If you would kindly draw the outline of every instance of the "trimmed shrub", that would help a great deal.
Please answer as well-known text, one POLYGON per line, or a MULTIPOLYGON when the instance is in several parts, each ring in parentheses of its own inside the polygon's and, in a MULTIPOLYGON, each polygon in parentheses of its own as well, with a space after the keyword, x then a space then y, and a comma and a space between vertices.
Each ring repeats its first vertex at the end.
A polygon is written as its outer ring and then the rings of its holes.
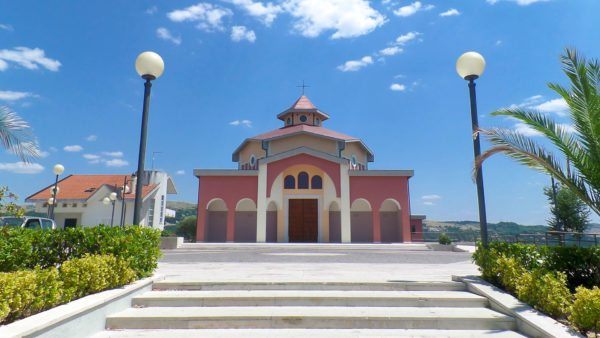
POLYGON ((497 275, 505 289, 507 291, 514 294, 516 291, 519 283, 519 279, 526 273, 524 268, 516 262, 517 261, 513 258, 502 257, 497 259, 497 275))
POLYGON ((0 324, 5 324, 87 295, 96 292, 125 285, 135 280, 135 272, 128 265, 128 261, 108 255, 97 255, 80 258, 76 258, 63 264, 60 269, 53 267, 46 269, 36 268, 29 270, 0 273, 0 324))
POLYGON ((452 243, 451 239, 448 235, 444 234, 443 234, 439 236, 438 241, 439 244, 448 245, 452 243))
POLYGON ((581 286, 576 289, 575 298, 569 318, 583 333, 593 329, 594 332, 597 332, 600 324, 600 289, 596 286, 590 289, 581 286))
POLYGON ((558 246, 547 248, 547 252, 544 258, 544 266, 547 270, 554 271, 560 271, 566 274, 568 288, 574 292, 577 287, 582 286, 590 288, 596 285, 600 285, 600 248, 596 247, 577 247, 575 246, 565 247, 558 246))
POLYGON ((40 231, 28 229, 1 227, 0 232, 0 271, 6 272, 27 269, 32 269, 36 266, 43 268, 55 267, 70 259, 83 257, 87 254, 93 255, 100 254, 108 254, 130 260, 130 265, 136 272, 138 277, 148 276, 157 266, 157 261, 161 254, 159 247, 160 243, 160 231, 136 226, 118 227, 97 226, 88 228, 72 228, 61 230, 40 231))
POLYGON ((175 233, 166 229, 163 229, 161 232, 161 237, 175 237, 176 235, 175 233))
POLYGON ((196 238, 197 226, 197 216, 188 216, 177 224, 176 232, 178 236, 183 236, 186 240, 190 241, 195 242, 196 238))
POLYGON ((568 313, 570 305, 572 301, 572 296, 566 285, 566 276, 562 273, 546 273, 538 269, 530 273, 525 273, 519 278, 516 286, 516 290, 518 298, 539 310, 555 318, 565 318, 568 313))

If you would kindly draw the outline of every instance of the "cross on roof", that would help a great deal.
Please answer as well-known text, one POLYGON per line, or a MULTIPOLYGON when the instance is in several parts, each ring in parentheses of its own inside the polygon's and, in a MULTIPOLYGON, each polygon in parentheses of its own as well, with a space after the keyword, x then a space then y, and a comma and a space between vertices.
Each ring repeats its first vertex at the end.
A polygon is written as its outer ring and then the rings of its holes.
POLYGON ((302 93, 304 96, 305 87, 311 87, 309 86, 304 84, 304 80, 303 79, 302 85, 298 85, 297 87, 302 87, 302 93))

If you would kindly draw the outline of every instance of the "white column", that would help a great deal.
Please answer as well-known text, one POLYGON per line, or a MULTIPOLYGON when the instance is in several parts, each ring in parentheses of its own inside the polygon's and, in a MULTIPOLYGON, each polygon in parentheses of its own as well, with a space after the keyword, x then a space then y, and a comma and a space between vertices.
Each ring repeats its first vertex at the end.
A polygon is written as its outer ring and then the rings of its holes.
POLYGON ((266 218, 267 200, 266 196, 267 188, 267 164, 259 164, 258 173, 258 180, 257 203, 257 223, 256 221, 257 229, 256 236, 256 241, 262 243, 266 242, 266 218))
POLYGON ((340 192, 341 200, 341 239, 342 243, 351 243, 351 228, 350 205, 350 187, 348 165, 346 164, 340 164, 340 186, 341 194, 340 192))

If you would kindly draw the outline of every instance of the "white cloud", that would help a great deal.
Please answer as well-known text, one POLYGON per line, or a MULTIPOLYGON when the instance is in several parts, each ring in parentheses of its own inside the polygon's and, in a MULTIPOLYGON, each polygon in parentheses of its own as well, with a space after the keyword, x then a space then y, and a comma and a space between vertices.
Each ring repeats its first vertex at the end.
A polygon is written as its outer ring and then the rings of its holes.
POLYGON ((515 131, 525 136, 532 137, 542 136, 543 134, 536 130, 530 127, 523 123, 518 123, 514 125, 514 127, 515 131))
POLYGON ((502 44, 502 40, 497 40, 495 43, 496 46, 498 46, 502 44))
POLYGON ((92 142, 97 140, 97 136, 92 134, 93 135, 88 135, 90 136, 86 137, 86 141, 92 142))
POLYGON ((392 46, 394 47, 390 47, 380 50, 379 52, 380 54, 388 56, 392 56, 396 54, 400 53, 404 50, 403 49, 397 46, 392 46))
POLYGON ((394 79, 401 78, 405 78, 406 76, 402 74, 398 74, 394 76, 394 79))
POLYGON ((244 9, 248 14, 260 20, 265 26, 270 26, 275 19, 279 13, 284 12, 280 5, 274 5, 270 2, 264 4, 260 1, 255 2, 251 0, 224 0, 244 9))
POLYGON ((197 22, 196 28, 207 31, 220 30, 224 30, 223 23, 223 18, 225 18, 233 15, 233 13, 230 9, 208 3, 199 3, 199 4, 188 7, 184 9, 177 10, 167 13, 167 17, 174 22, 181 22, 186 21, 197 22))
POLYGON ((102 152, 103 155, 111 157, 121 157, 123 156, 123 152, 119 151, 115 151, 117 152, 102 152))
POLYGON ((4 91, 0 91, 0 100, 10 101, 14 101, 33 96, 36 96, 29 92, 4 91))
POLYGON ((114 159, 103 162, 107 165, 105 166, 114 167, 120 167, 128 165, 128 162, 124 160, 116 158, 114 159))
POLYGON ((415 1, 417 2, 414 2, 409 5, 401 7, 393 12, 395 15, 403 17, 407 17, 415 14, 419 11, 430 10, 434 8, 434 6, 432 5, 425 5, 424 7, 420 1, 415 1))
POLYGON ((99 163, 101 161, 101 157, 99 155, 89 154, 83 154, 83 156, 87 161, 88 159, 88 163, 93 164, 99 163))
POLYGON ((453 8, 445 12, 438 14, 442 17, 451 16, 457 16, 461 14, 459 11, 453 8))
POLYGON ((422 35, 422 33, 418 32, 410 32, 408 33, 400 36, 396 39, 396 43, 399 45, 404 45, 410 41, 416 38, 420 35, 422 35))
POLYGON ((31 70, 38 69, 39 65, 51 71, 57 71, 62 64, 58 61, 45 57, 45 53, 44 50, 37 48, 32 49, 25 47, 16 47, 12 50, 4 49, 0 50, 0 71, 5 70, 8 65, 6 61, 10 61, 18 64, 21 66, 31 70))
POLYGON ((242 40, 246 40, 252 43, 256 41, 256 36, 253 30, 247 30, 245 26, 233 26, 231 32, 231 37, 232 41, 238 42, 242 40))
POLYGON ((157 30, 157 36, 162 39, 165 40, 170 41, 177 45, 181 44, 181 37, 174 37, 167 29, 163 27, 159 27, 157 30))
POLYGON ((422 196, 422 199, 426 200, 430 200, 441 199, 441 196, 440 196, 436 194, 432 194, 430 195, 426 195, 422 196))
POLYGON ((252 122, 249 120, 234 120, 236 121, 229 122, 229 124, 234 126, 243 125, 249 128, 253 127, 252 126, 252 122))
MULTIPOLYGON (((504 0, 507 1, 516 2, 517 4, 521 6, 526 6, 534 3, 541 2, 545 2, 550 0, 504 0)), ((502 0, 487 0, 486 1, 492 5, 502 0)))
POLYGON ((149 8, 144 12, 147 14, 151 15, 156 13, 158 9, 157 10, 157 6, 153 6, 149 8))
POLYGON ((571 133, 575 133, 577 132, 574 126, 573 125, 565 124, 558 124, 559 128, 561 128, 564 132, 571 133))
POLYGON ((50 151, 54 152, 58 151, 58 149, 52 146, 50 148, 49 146, 50 151))
POLYGON ((6 30, 8 31, 12 31, 14 30, 12 26, 7 24, 0 24, 0 29, 6 30))
POLYGON ((176 174, 179 175, 184 175, 185 173, 185 171, 183 170, 180 170, 176 171, 176 174))
POLYGON ((83 150, 83 147, 79 145, 68 145, 63 148, 64 151, 71 152, 78 152, 83 150))
POLYGON ((337 67, 340 70, 344 72, 351 71, 356 71, 363 67, 364 67, 370 64, 374 64, 371 56, 366 56, 359 60, 353 60, 345 62, 344 64, 337 67))
POLYGON ((332 39, 358 37, 369 33, 386 22, 386 17, 370 6, 369 1, 365 0, 286 0, 283 4, 283 8, 291 15, 297 19, 293 24, 294 30, 306 37, 318 37, 323 31, 330 30, 335 30, 331 37, 332 39))
POLYGON ((6 171, 19 174, 36 174, 41 172, 45 169, 42 165, 35 163, 15 162, 17 163, 0 163, 0 170, 6 171))
POLYGON ((566 111, 568 110, 568 106, 566 102, 563 98, 554 99, 549 101, 544 102, 538 105, 530 107, 537 110, 543 113, 555 113, 560 116, 566 116, 566 111))
POLYGON ((422 204, 430 206, 434 206, 436 204, 430 201, 426 201, 422 204))
POLYGON ((406 90, 406 86, 402 84, 393 83, 390 87, 391 90, 396 91, 402 91, 406 90))
POLYGON ((37 149, 37 156, 40 158, 45 158, 49 156, 50 154, 49 152, 41 150, 42 149, 37 149))

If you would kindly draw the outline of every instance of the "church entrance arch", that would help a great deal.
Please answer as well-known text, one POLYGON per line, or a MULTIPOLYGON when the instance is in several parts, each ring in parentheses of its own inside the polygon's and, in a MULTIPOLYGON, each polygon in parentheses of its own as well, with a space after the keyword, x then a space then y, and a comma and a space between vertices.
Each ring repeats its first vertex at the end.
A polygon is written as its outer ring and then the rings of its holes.
POLYGON ((219 198, 215 198, 208 203, 207 207, 206 218, 205 237, 205 241, 210 242, 226 242, 227 222, 227 209, 226 204, 223 200, 219 198))
POLYGON ((399 203, 394 199, 386 199, 382 204, 379 211, 380 215, 381 233, 381 242, 402 242, 402 230, 401 207, 399 203))
POLYGON ((370 203, 366 199, 358 198, 351 204, 351 242, 373 242, 373 228, 372 211, 370 203))
POLYGON ((234 242, 256 242, 256 226, 257 216, 256 205, 252 199, 244 198, 237 202, 235 213, 235 227, 234 242))

